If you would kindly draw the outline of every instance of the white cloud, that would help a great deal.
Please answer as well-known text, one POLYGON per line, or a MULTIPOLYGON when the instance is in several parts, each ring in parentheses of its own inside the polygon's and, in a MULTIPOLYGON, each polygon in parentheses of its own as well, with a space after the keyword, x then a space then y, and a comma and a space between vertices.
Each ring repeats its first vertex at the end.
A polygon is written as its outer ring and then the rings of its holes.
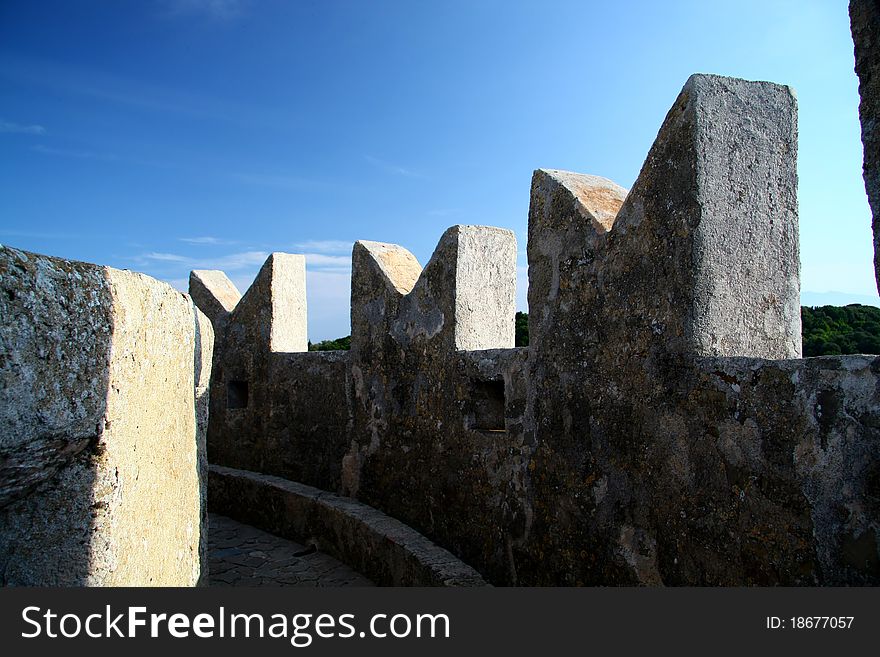
POLYGON ((6 121, 0 119, 0 133, 28 134, 31 135, 42 135, 46 134, 46 130, 43 126, 34 124, 32 125, 24 125, 6 121))
MULTIPOLYGON (((216 257, 206 258, 194 257, 175 253, 161 252, 147 252, 135 257, 135 261, 141 264, 158 263, 171 263, 193 269, 218 269, 226 271, 237 271, 249 268, 261 266, 269 256, 269 252, 256 250, 233 253, 216 257)), ((351 262, 350 256, 337 256, 318 253, 305 253, 307 268, 311 270, 315 269, 328 272, 334 272, 346 276, 350 276, 351 262)))
MULTIPOLYGON (((313 342, 341 337, 350 333, 350 297, 351 277, 349 256, 335 256, 317 253, 306 253, 306 281, 308 328, 309 339, 313 342)), ((135 264, 146 269, 146 273, 167 281, 184 292, 188 286, 188 271, 194 269, 220 269, 230 274, 230 279, 243 294, 248 290, 261 266, 269 255, 266 251, 245 251, 212 258, 199 258, 165 252, 146 252, 134 258, 135 264)))
POLYGON ((260 251, 246 251, 248 252, 234 253, 220 258, 201 260, 199 268, 205 269, 209 268, 233 271, 255 266, 260 267, 270 255, 268 252, 260 251))
POLYGON ((351 253, 354 241, 334 240, 310 240, 303 242, 295 243, 292 245, 294 249, 298 249, 303 252, 330 254, 336 254, 351 253))
POLYGON ((141 264, 146 264, 158 262, 173 263, 184 266, 188 269, 219 269, 225 271, 236 271, 252 267, 260 267, 269 256, 269 252, 259 251, 246 251, 213 258, 194 258, 178 254, 155 252, 146 253, 135 257, 135 261, 141 264))
POLYGON ((247 292, 254 280, 259 269, 255 269, 251 272, 245 273, 240 273, 239 275, 230 277, 231 282, 235 285, 236 289, 243 295, 247 292))
POLYGON ((178 290, 188 293, 188 288, 189 282, 188 278, 177 278, 173 279, 165 279, 167 283, 169 283, 173 287, 178 290))
POLYGON ((143 255, 142 257, 149 260, 172 262, 187 262, 191 259, 181 255, 155 252, 151 252, 143 255))
POLYGON ((350 334, 350 300, 351 278, 349 273, 318 271, 307 271, 307 306, 309 339, 314 343, 326 339, 334 339, 350 334))
POLYGON ((349 270, 351 266, 351 260, 350 256, 337 256, 315 253, 305 253, 306 262, 307 266, 316 267, 327 267, 349 270))

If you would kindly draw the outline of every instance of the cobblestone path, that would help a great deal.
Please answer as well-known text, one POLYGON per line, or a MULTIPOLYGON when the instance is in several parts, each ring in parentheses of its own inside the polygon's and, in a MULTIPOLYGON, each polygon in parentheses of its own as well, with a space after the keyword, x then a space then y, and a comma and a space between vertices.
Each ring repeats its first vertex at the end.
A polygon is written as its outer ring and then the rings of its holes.
POLYGON ((373 586, 371 581, 335 559, 320 552, 309 552, 308 546, 281 538, 217 514, 209 514, 208 550, 210 581, 211 586, 304 586, 308 587, 373 586))

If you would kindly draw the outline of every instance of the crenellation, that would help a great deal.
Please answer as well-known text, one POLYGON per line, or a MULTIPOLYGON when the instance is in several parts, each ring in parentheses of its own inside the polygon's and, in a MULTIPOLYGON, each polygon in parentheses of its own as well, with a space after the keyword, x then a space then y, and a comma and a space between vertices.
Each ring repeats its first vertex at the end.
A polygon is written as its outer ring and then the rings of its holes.
POLYGON ((190 273, 189 282, 189 294, 195 300, 196 304, 210 320, 216 331, 220 332, 221 324, 226 321, 241 299, 241 294, 224 272, 216 270, 195 270, 190 273))
POLYGON ((689 79, 666 118, 638 178, 621 209, 609 237, 608 254, 602 268, 609 290, 604 303, 616 306, 620 314, 645 321, 640 326, 629 322, 625 340, 642 342, 644 350, 661 341, 663 350, 678 354, 793 358, 801 355, 796 154, 796 99, 789 86, 696 74, 689 79))
POLYGON ((356 242, 352 258, 352 350, 313 375, 300 374, 306 362, 278 361, 273 378, 283 381, 261 413, 275 419, 270 428, 256 419, 234 426, 212 461, 320 485, 383 509, 475 566, 492 582, 515 584, 865 584, 878 581, 878 511, 868 500, 878 461, 878 368, 875 356, 801 360, 796 182, 796 101, 790 87, 697 74, 689 79, 665 120, 635 184, 629 191, 604 178, 550 169, 534 171, 529 214, 529 348, 512 349, 516 258, 514 234, 489 227, 455 226, 445 232, 424 271, 403 247, 372 242, 356 242), (302 395, 331 401, 300 413, 302 395), (226 451, 232 438, 247 445, 247 455, 226 451), (842 505, 851 510, 846 521, 832 511, 842 505))
POLYGON ((432 340, 439 335, 444 350, 470 350, 513 346, 513 321, 515 288, 515 241, 511 232, 487 227, 453 226, 444 233, 422 275, 408 298, 403 301, 402 310, 392 329, 392 334, 403 344, 416 339, 432 340))
POLYGON ((231 313, 230 322, 244 328, 256 342, 254 346, 265 352, 290 352, 307 351, 305 268, 305 256, 277 252, 269 255, 252 284, 231 313))
POLYGON ((215 362, 210 389, 210 407, 207 440, 212 459, 219 464, 230 458, 257 468, 263 461, 262 451, 277 440, 266 442, 266 426, 271 420, 265 412, 271 405, 270 373, 272 357, 281 353, 307 352, 305 256, 277 252, 269 255, 252 284, 227 315, 218 314, 217 306, 222 304, 225 313, 235 296, 230 292, 234 288, 223 272, 193 272, 189 280, 196 304, 206 304, 209 316, 218 317, 215 362))
POLYGON ((413 255, 402 246, 368 241, 358 241, 353 245, 352 260, 351 312, 351 349, 354 354, 364 354, 368 359, 375 345, 379 345, 384 337, 390 330, 390 322, 397 315, 401 299, 410 293, 422 272, 421 266, 413 255))
POLYGON ((538 169, 533 173, 529 214, 528 258, 529 262, 529 336, 537 351, 547 350, 569 344, 572 349, 584 348, 599 342, 601 326, 595 322, 583 321, 582 316, 598 303, 599 287, 602 280, 602 261, 604 257, 606 237, 627 194, 627 190, 605 178, 555 170, 538 169))
MULTIPOLYGON (((30 515, 26 529, 40 547, 60 525, 50 519, 66 495, 81 505, 62 518, 65 541, 77 537, 97 441, 119 437, 103 454, 124 484, 98 468, 102 507, 115 514, 131 489, 150 518, 162 502, 144 498, 147 489, 185 497, 168 516, 204 524, 204 486, 191 479, 167 484, 152 470, 132 485, 132 474, 146 465, 132 447, 148 444, 158 407, 184 427, 187 472, 205 473, 206 460, 201 437, 206 429, 215 503, 282 533, 337 537, 336 550, 388 581, 530 585, 859 585, 880 583, 880 357, 869 355, 801 359, 795 95, 784 85, 694 74, 669 111, 631 191, 598 176, 542 168, 533 173, 528 221, 530 346, 513 348, 517 245, 512 231, 484 226, 453 226, 444 232, 424 270, 410 252, 397 245, 358 240, 352 248, 351 351, 308 353, 304 256, 273 252, 242 298, 223 272, 193 271, 190 300, 140 275, 2 249, 0 280, 4 317, 15 317, 0 333, 0 348, 15 357, 2 372, 16 398, 0 414, 11 429, 0 440, 0 466, 10 470, 0 489, 0 522, 14 514, 30 515), (70 371, 88 395, 64 387, 58 350, 69 349, 70 371), (59 296, 72 320, 40 334, 38 317, 60 317, 59 296), (456 556, 456 571, 412 557, 446 554, 429 540, 456 556), (126 368, 143 348, 151 351, 135 375, 126 368)), ((140 582, 143 564, 116 559, 113 546, 135 544, 110 530, 91 537, 98 571, 137 572, 137 577, 58 573, 49 566, 47 582, 140 582)), ((37 581, 30 552, 13 565, 23 581, 37 581)), ((129 508, 118 515, 135 538, 148 531, 129 508)), ((150 563, 170 581, 180 581, 179 565, 158 559, 150 563)), ((159 440, 150 452, 169 462, 168 443, 159 440)), ((179 535, 157 538, 162 545, 182 545, 179 535)), ((0 557, 12 564, 8 538, 0 557)))

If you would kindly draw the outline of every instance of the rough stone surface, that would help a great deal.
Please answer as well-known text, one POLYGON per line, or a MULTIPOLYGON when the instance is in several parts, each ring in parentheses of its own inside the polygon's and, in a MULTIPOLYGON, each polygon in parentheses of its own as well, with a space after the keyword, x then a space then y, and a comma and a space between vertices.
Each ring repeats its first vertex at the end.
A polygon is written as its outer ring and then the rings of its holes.
POLYGON ((209 319, 217 332, 221 330, 220 324, 225 321, 241 299, 241 294, 224 272, 215 270, 195 270, 190 273, 189 284, 189 293, 196 304, 209 319))
POLYGON ((0 506, 25 497, 35 488, 53 477, 94 442, 103 429, 102 424, 106 409, 111 336, 113 329, 112 298, 104 270, 93 265, 47 258, 2 246, 0 262, 0 297, 2 374, 0 448, 3 452, 3 475, 0 479, 0 506))
POLYGON ((632 344, 642 337, 664 343, 664 350, 687 354, 787 358, 801 356, 801 338, 796 157, 797 139, 795 95, 791 88, 766 82, 754 82, 696 74, 689 79, 666 118, 634 186, 620 210, 607 240, 607 254, 601 258, 606 286, 601 301, 618 306, 620 315, 627 314, 627 330, 617 333, 632 344))
POLYGON ((515 347, 515 326, 509 319, 516 313, 516 243, 514 234, 508 230, 496 228, 469 226, 457 226, 452 229, 457 238, 457 254, 454 280, 455 288, 455 349, 474 350, 515 347))
POLYGON ((204 435, 198 432, 204 425, 204 405, 200 408, 211 366, 212 328, 188 298, 166 284, 139 274, 41 256, 4 247, 0 250, 2 389, 3 422, 0 465, 4 496, 0 509, 0 576, 6 585, 195 585, 202 572, 204 521, 204 435))
POLYGON ((252 469, 275 472, 296 481, 308 481, 319 488, 336 491, 340 488, 342 460, 348 448, 350 423, 348 390, 344 384, 348 368, 348 354, 344 352, 305 352, 294 354, 271 354, 269 373, 269 414, 264 435, 255 437, 255 452, 248 459, 252 469))
POLYGON ((271 289, 270 295, 272 300, 270 325, 269 350, 276 352, 298 352, 307 351, 308 345, 306 315, 306 293, 305 256, 276 253, 270 256, 267 266, 271 263, 272 268, 271 289))
MULTIPOLYGON (((447 231, 423 272, 403 248, 360 241, 353 249, 351 352, 306 376, 290 373, 284 385, 295 388, 261 411, 280 419, 265 436, 254 438, 256 427, 228 424, 225 451, 246 440, 281 446, 283 433, 311 436, 304 446, 325 440, 324 449, 289 453, 274 447, 251 453, 224 451, 224 464, 297 479, 354 497, 404 522, 474 567, 492 583, 528 585, 626 584, 663 585, 859 585, 880 583, 880 378, 880 360, 874 355, 800 359, 795 98, 788 87, 701 75, 690 78, 670 111, 630 193, 603 178, 553 170, 535 171, 529 216, 530 347, 508 349, 506 328, 496 326, 515 270, 461 264, 507 251, 510 238, 486 229, 447 231), (465 289, 480 290, 486 302, 459 314, 455 303, 465 289), (485 314, 488 339, 459 339, 458 322, 478 330, 485 314), (313 399, 309 413, 282 410, 289 400, 313 399)), ((294 522, 301 512, 272 501, 272 522, 294 522)), ((274 374, 303 368, 300 361, 288 360, 274 374)), ((253 510, 269 502, 240 492, 253 510)))
POLYGON ((207 551, 208 547, 206 531, 208 525, 207 512, 207 476, 208 468, 207 445, 207 433, 209 421, 210 395, 210 385, 213 361, 214 331, 209 318, 199 311, 197 304, 193 303, 193 313, 196 319, 194 349, 196 439, 197 443, 197 470, 199 474, 200 520, 199 550, 201 569, 198 585, 203 586, 208 584, 207 551))
POLYGON ((601 279, 596 270, 601 268, 600 249, 604 243, 603 236, 610 229, 628 191, 605 178, 553 170, 539 170, 534 173, 532 182, 528 248, 529 262, 529 341, 549 353, 598 345, 600 325, 584 325, 570 309, 577 306, 595 305, 598 294, 597 287, 601 279), (570 335, 579 331, 577 344, 570 344, 570 335))
POLYGON ((404 524, 366 505, 315 488, 276 477, 211 465, 210 470, 210 504, 213 511, 235 518, 242 518, 273 534, 305 542, 351 566, 379 584, 389 586, 486 586, 485 582, 476 571, 404 524))
POLYGON ((851 29, 855 47, 855 70, 859 79, 860 106, 859 111, 862 129, 862 139, 864 150, 864 179, 872 214, 875 253, 874 260, 877 285, 880 291, 880 126, 877 121, 880 117, 880 8, 875 0, 850 0, 849 9, 851 21, 851 29))
POLYGON ((374 586, 372 582, 336 559, 305 545, 276 536, 218 514, 209 514, 210 585, 214 586, 281 587, 329 587, 374 586))
MULTIPOLYGON (((214 365, 212 374, 208 434, 208 452, 212 462, 227 462, 231 460, 248 467, 254 467, 279 448, 283 449, 288 438, 274 436, 268 426, 274 420, 269 410, 274 395, 284 392, 274 381, 273 359, 282 355, 307 351, 306 323, 305 258, 300 255, 272 253, 264 264, 251 286, 217 330, 214 365)), ((199 304, 204 297, 198 291, 200 283, 191 275, 195 302, 199 304)), ((208 310, 216 306, 213 295, 207 301, 208 310)))

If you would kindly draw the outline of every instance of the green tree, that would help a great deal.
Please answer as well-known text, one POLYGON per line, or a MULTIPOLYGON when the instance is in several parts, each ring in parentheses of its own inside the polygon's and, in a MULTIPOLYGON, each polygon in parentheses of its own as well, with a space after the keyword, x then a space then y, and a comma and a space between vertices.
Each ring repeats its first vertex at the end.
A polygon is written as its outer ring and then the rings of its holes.
POLYGON ((803 353, 806 357, 826 355, 835 355, 859 353, 880 354, 880 308, 855 304, 844 306, 801 307, 802 323, 803 353))
POLYGON ((350 350, 351 335, 331 340, 326 340, 313 344, 309 341, 308 346, 308 351, 325 351, 346 350, 350 350))
POLYGON ((524 347, 529 345, 528 313, 516 312, 515 319, 515 347, 524 347))

